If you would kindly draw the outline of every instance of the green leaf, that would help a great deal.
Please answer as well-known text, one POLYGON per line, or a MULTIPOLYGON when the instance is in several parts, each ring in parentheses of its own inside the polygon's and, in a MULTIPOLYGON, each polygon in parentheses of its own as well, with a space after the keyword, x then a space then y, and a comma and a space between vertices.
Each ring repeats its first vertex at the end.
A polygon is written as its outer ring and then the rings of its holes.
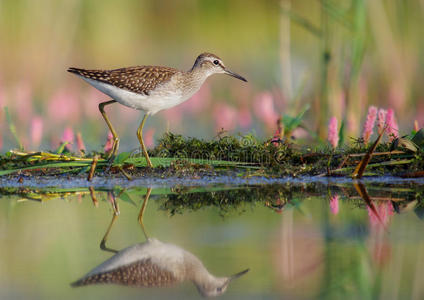
POLYGON ((416 144, 419 148, 424 149, 424 129, 422 128, 418 130, 414 136, 411 141, 416 144))
POLYGON ((115 156, 114 163, 116 165, 120 165, 124 163, 126 161, 127 161, 131 154, 131 152, 121 152, 116 158, 115 156))
POLYGON ((310 107, 309 105, 305 105, 304 107, 299 114, 294 117, 293 117, 289 115, 284 115, 282 120, 284 125, 284 129, 286 133, 292 132, 295 129, 300 126, 303 120, 304 115, 306 112, 310 107))
POLYGON ((16 128, 9 113, 8 107, 4 107, 4 109, 6 117, 7 122, 9 126, 9 128, 12 134, 15 139, 16 143, 17 143, 20 150, 23 151, 24 149, 23 145, 20 140, 17 134, 16 129, 16 128))
POLYGON ((56 152, 56 154, 62 154, 65 149, 65 146, 69 144, 69 142, 63 142, 59 147, 56 152))
POLYGON ((135 202, 134 202, 126 191, 122 191, 118 196, 119 199, 123 200, 123 201, 132 204, 130 205, 136 206, 135 202))
POLYGON ((343 145, 344 143, 345 138, 344 131, 345 124, 345 120, 342 120, 339 132, 339 145, 343 145))
POLYGON ((320 28, 316 26, 311 22, 305 18, 296 13, 292 10, 287 10, 281 9, 282 14, 287 15, 291 20, 293 22, 297 24, 314 35, 318 37, 322 37, 322 32, 320 28))
POLYGON ((414 208, 414 212, 420 220, 424 220, 424 205, 420 204, 422 205, 418 205, 414 208))
POLYGON ((20 171, 30 170, 48 168, 55 168, 76 167, 83 167, 87 166, 88 163, 82 162, 63 162, 59 163, 51 163, 43 164, 27 167, 15 169, 1 170, 0 171, 0 176, 11 174, 20 171))
POLYGON ((390 149, 393 150, 399 148, 401 148, 409 150, 413 152, 417 152, 418 148, 418 147, 413 141, 408 139, 409 138, 402 137, 400 138, 396 138, 393 142, 390 149))

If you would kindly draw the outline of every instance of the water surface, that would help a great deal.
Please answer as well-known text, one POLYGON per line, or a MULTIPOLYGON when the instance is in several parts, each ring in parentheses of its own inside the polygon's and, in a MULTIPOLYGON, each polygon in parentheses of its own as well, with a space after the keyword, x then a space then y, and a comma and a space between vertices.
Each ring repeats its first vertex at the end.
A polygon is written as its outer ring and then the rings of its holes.
MULTIPOLYGON (((376 182, 364 184, 347 181, 341 183, 317 182, 258 185, 233 185, 193 186, 175 185, 171 188, 156 185, 152 190, 143 215, 143 223, 148 236, 180 247, 198 257, 212 275, 227 276, 248 268, 249 272, 231 283, 222 299, 237 299, 309 299, 313 298, 334 299, 375 299, 424 298, 424 288, 421 282, 424 277, 423 186, 418 183, 389 184, 376 182)), ((70 284, 114 254, 100 249, 100 243, 114 217, 114 221, 107 238, 106 247, 117 250, 147 241, 138 220, 148 187, 144 186, 119 187, 99 186, 91 190, 85 186, 55 188, 1 187, 0 213, 0 299, 76 299, 114 299, 118 297, 125 299, 155 298, 188 299, 201 297, 194 284, 187 282, 164 288, 142 288, 105 284, 73 288, 70 284)))

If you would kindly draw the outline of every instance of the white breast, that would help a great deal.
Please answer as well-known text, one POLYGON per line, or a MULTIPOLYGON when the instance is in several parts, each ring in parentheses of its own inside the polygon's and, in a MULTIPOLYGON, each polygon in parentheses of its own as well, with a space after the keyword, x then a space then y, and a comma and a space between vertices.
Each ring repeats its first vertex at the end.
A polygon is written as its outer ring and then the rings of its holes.
POLYGON ((110 258, 92 270, 86 275, 83 277, 88 277, 97 274, 102 273, 146 259, 150 259, 152 263, 163 269, 173 272, 176 276, 181 277, 181 273, 184 273, 184 264, 185 250, 175 245, 161 242, 156 239, 149 239, 147 242, 131 246, 120 251, 110 258))
POLYGON ((183 94, 180 89, 172 88, 175 87, 172 80, 164 84, 160 85, 148 95, 143 95, 119 88, 112 85, 87 78, 79 76, 91 85, 120 103, 128 107, 143 111, 151 115, 156 113, 161 110, 170 108, 183 102, 193 95, 183 94))

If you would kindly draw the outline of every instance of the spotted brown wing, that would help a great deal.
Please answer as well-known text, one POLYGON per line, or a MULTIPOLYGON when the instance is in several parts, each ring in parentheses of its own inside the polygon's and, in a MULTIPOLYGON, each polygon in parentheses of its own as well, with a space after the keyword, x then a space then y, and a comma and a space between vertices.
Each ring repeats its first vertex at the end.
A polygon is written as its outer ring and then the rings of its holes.
POLYGON ((85 277, 71 284, 74 287, 97 284, 116 284, 128 286, 145 287, 160 287, 172 285, 172 284, 177 282, 176 277, 170 272, 161 268, 154 264, 152 264, 150 259, 145 259, 147 260, 140 261, 124 266, 104 272, 85 277))
POLYGON ((103 82, 133 92, 145 95, 147 95, 160 84, 169 80, 178 70, 166 67, 144 66, 138 66, 132 67, 111 70, 88 70, 76 68, 69 68, 68 72, 74 73, 83 77, 103 82))

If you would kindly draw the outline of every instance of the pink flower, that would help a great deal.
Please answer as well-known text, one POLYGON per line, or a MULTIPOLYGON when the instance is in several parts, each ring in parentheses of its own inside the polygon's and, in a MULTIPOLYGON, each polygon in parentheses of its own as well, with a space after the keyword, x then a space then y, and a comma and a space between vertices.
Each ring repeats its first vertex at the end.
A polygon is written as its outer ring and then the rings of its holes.
POLYGON ((365 144, 369 144, 368 143, 373 132, 373 130, 375 123, 377 115, 377 108, 374 106, 370 106, 368 110, 368 112, 365 123, 364 124, 364 129, 363 134, 362 136, 365 144))
POLYGON ((111 151, 112 149, 114 140, 113 137, 112 133, 109 131, 108 133, 107 140, 104 146, 104 150, 106 153, 111 151))
POLYGON ((418 132, 420 128, 419 125, 418 120, 415 120, 414 123, 414 129, 417 133, 418 132))
POLYGON ((258 118, 265 123, 268 128, 273 128, 275 125, 275 123, 279 117, 279 115, 275 110, 274 106, 274 102, 272 94, 269 92, 265 92, 261 93, 255 98, 254 103, 254 111, 258 118))
POLYGON ((31 119, 31 117, 33 110, 33 89, 29 80, 23 80, 15 86, 13 102, 13 105, 19 113, 17 117, 20 122, 24 122, 28 124, 27 122, 31 119))
POLYGON ((388 109, 387 112, 386 119, 387 129, 387 133, 390 141, 392 141, 396 138, 398 137, 398 126, 396 121, 395 118, 393 109, 388 109))
MULTIPOLYGON (((81 103, 82 106, 81 109, 84 115, 90 119, 95 119, 99 117, 100 113, 99 114, 98 104, 101 102, 106 101, 105 96, 103 93, 96 89, 91 87, 87 87, 85 91, 81 96, 82 99, 84 99, 81 103)), ((109 113, 113 110, 112 107, 118 105, 116 104, 108 106, 104 109, 109 113)))
POLYGON ((199 91, 195 93, 192 97, 185 102, 180 105, 182 111, 187 111, 194 114, 198 113, 203 112, 209 107, 211 100, 211 91, 208 83, 205 83, 200 89, 199 91))
POLYGON ((382 133, 386 123, 386 119, 387 111, 383 109, 379 109, 378 112, 377 125, 377 129, 379 136, 382 133))
POLYGON ((231 106, 228 105, 224 103, 217 103, 214 110, 213 115, 215 120, 216 126, 216 130, 219 130, 218 131, 222 129, 228 130, 232 130, 236 127, 237 117, 237 110, 231 106))
POLYGON ((159 113, 163 116, 164 116, 165 122, 167 128, 170 127, 174 130, 175 130, 180 126, 182 122, 183 112, 181 108, 181 106, 176 106, 174 107, 169 109, 163 110, 159 113))
POLYGON ((146 147, 150 147, 154 146, 154 132, 155 132, 154 128, 148 128, 143 132, 143 136, 144 142, 146 147))
POLYGON ((252 122, 252 119, 250 111, 248 107, 247 106, 243 106, 238 112, 238 123, 241 128, 245 129, 249 128, 252 122))
POLYGON ((80 103, 71 90, 62 89, 55 92, 49 102, 48 109, 48 114, 51 119, 56 122, 69 121, 74 121, 72 122, 78 121, 81 110, 80 107, 80 103))
POLYGON ((72 151, 72 146, 74 142, 74 133, 71 127, 66 127, 64 131, 61 139, 61 143, 63 143, 67 142, 69 143, 65 146, 68 151, 72 151))
POLYGON ((33 146, 33 147, 37 148, 40 144, 42 139, 43 127, 43 119, 37 116, 33 118, 31 122, 31 142, 33 146))
POLYGON ((328 140, 334 149, 335 148, 338 146, 339 139, 338 130, 338 122, 336 117, 332 117, 329 122, 328 127, 328 140))
POLYGON ((76 135, 76 139, 78 151, 81 152, 86 151, 86 149, 83 141, 82 136, 80 132, 79 131, 76 135))
POLYGON ((332 197, 331 196, 330 203, 330 210, 332 214, 337 215, 339 211, 339 194, 338 196, 337 194, 332 197))
POLYGON ((282 125, 282 120, 279 118, 277 121, 277 128, 274 134, 272 140, 271 138, 271 142, 274 146, 278 146, 281 138, 283 137, 284 130, 282 125))
POLYGON ((280 131, 281 130, 277 129, 274 134, 272 140, 271 138, 271 142, 274 146, 278 146, 279 145, 280 137, 280 131))

